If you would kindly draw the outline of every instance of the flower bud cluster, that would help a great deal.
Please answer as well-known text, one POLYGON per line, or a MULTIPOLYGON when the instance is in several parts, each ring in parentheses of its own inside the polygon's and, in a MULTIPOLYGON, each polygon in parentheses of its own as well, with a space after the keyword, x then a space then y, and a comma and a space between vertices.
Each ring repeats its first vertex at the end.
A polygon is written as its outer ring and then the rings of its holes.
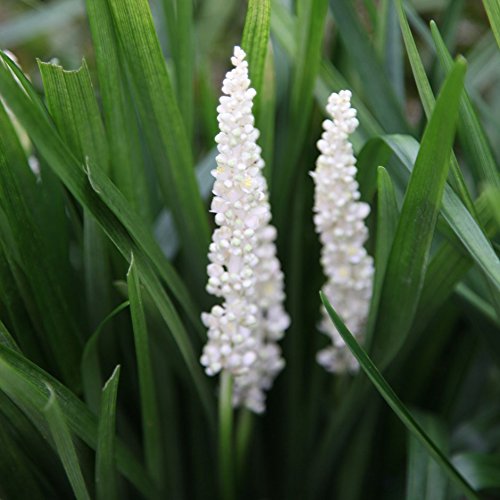
POLYGON ((214 306, 209 313, 203 313, 202 319, 208 330, 208 340, 200 360, 209 376, 227 369, 234 377, 233 403, 237 406, 243 405, 257 413, 265 410, 265 390, 270 387, 275 376, 285 366, 277 341, 281 338, 289 324, 289 318, 283 308, 284 292, 284 280, 275 248, 276 229, 270 224, 271 215, 266 182, 262 173, 263 163, 260 147, 256 143, 259 133, 255 127, 252 112, 253 99, 256 93, 250 84, 244 50, 236 46, 231 61, 234 66, 227 74, 222 87, 223 95, 217 108, 220 133, 215 138, 218 146, 217 167, 212 173, 215 178, 211 210, 215 215, 216 228, 209 249, 208 281, 207 292, 223 299, 223 304, 214 306))
MULTIPOLYGON (((359 201, 360 195, 355 177, 357 171, 356 162, 348 136, 354 132, 358 125, 356 110, 350 106, 351 91, 344 90, 337 93, 332 93, 328 99, 327 110, 332 119, 323 121, 324 132, 317 144, 321 154, 316 161, 316 170, 311 172, 315 185, 314 223, 322 245, 321 262, 327 281, 323 288, 324 293, 358 341, 362 341, 372 291, 373 261, 363 246, 369 234, 364 222, 370 211, 369 205, 359 201)), ((318 362, 328 370, 335 373, 351 372, 358 370, 358 364, 343 341, 340 335, 328 316, 326 310, 322 307, 322 320, 320 324, 320 330, 331 338, 332 345, 320 351, 317 356, 318 362)))

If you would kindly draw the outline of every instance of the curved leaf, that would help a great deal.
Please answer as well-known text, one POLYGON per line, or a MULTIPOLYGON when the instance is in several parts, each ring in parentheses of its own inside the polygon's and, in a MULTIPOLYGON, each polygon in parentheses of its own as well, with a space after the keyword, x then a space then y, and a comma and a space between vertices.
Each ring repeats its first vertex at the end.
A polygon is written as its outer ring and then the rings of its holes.
POLYGON ((81 469, 77 453, 64 417, 59 406, 56 394, 50 385, 46 385, 49 392, 49 399, 43 410, 46 418, 60 458, 77 500, 90 500, 90 498, 81 469))
MULTIPOLYGON (((75 434, 92 448, 96 450, 97 442, 97 419, 79 399, 67 388, 50 375, 45 372, 18 353, 14 352, 0 344, 0 388, 19 406, 26 411, 33 422, 43 433, 47 434, 45 420, 42 416, 50 395, 47 386, 51 386, 58 399, 62 413, 69 428, 75 434)), ((154 490, 145 470, 137 460, 134 454, 127 449, 122 442, 117 441, 115 458, 118 468, 131 483, 135 485, 138 490, 145 494, 154 490)))
POLYGON ((424 280, 431 244, 445 186, 458 111, 459 101, 463 88, 463 82, 466 68, 464 59, 459 59, 446 81, 440 94, 423 138, 408 185, 388 262, 380 299, 380 305, 375 330, 377 336, 375 342, 376 356, 385 364, 391 360, 403 344, 413 322, 424 280))
POLYGON ((114 370, 111 376, 103 387, 100 413, 98 427, 98 435, 96 455, 95 472, 96 496, 97 500, 114 500, 118 499, 114 455, 115 457, 115 432, 116 410, 118 384, 120 375, 120 364, 114 370))
POLYGON ((479 490, 486 489, 500 489, 500 454, 489 454, 468 452, 456 455, 451 459, 454 465, 475 489, 479 490))
POLYGON ((480 500, 474 489, 443 453, 435 443, 422 428, 414 418, 410 412, 390 386, 373 362, 356 340, 335 311, 324 294, 320 292, 321 299, 332 321, 346 344, 359 363, 363 370, 377 390, 401 421, 444 471, 449 478, 467 497, 476 500, 480 500))

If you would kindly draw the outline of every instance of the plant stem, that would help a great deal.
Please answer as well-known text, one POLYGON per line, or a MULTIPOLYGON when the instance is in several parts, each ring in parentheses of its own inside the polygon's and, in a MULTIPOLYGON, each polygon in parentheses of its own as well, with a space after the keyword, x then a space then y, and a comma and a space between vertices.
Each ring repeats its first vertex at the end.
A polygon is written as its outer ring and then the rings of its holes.
POLYGON ((221 498, 224 500, 234 500, 235 496, 235 487, 233 463, 233 417, 232 398, 233 380, 230 373, 223 371, 221 375, 219 401, 219 468, 220 478, 221 498))
POLYGON ((251 412, 247 409, 242 409, 239 416, 236 434, 236 472, 238 483, 241 481, 248 453, 248 447, 253 429, 253 417, 251 412))

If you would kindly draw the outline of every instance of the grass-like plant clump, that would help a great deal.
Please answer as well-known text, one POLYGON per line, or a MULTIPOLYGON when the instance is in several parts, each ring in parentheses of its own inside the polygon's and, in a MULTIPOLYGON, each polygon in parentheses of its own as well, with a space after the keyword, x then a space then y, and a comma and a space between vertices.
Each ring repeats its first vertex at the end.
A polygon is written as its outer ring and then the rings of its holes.
MULTIPOLYGON (((500 497, 500 183, 499 154, 500 11, 497 0, 436 2, 392 0, 247 0, 85 0, 54 0, 6 17, 0 25, 0 44, 9 49, 0 53, 0 493, 1 499, 234 499, 446 500, 500 497), (77 44, 51 50, 49 41, 63 36, 70 22, 77 44), (75 53, 87 55, 77 70, 65 70, 57 61, 32 63, 36 57, 72 62, 75 53)), ((19 8, 7 0, 5 12, 19 8)))

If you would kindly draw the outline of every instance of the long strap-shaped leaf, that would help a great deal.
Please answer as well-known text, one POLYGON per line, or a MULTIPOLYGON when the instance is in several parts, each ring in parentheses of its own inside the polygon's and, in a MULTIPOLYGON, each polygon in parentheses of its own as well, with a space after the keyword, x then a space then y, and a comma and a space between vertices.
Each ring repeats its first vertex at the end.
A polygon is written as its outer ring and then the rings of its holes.
MULTIPOLYGON (((396 9, 398 13, 400 25, 409 60, 426 117, 429 119, 435 104, 435 99, 422 62, 420 57, 407 20, 401 0, 396 0, 396 9)), ((456 158, 452 151, 451 158, 451 176, 450 180, 454 188, 460 196, 462 200, 469 210, 474 214, 474 207, 456 158)))
POLYGON ((276 224, 279 228, 287 217, 293 185, 300 173, 306 173, 299 170, 301 153, 306 137, 313 104, 313 91, 321 60, 321 46, 327 10, 327 0, 314 0, 306 2, 299 2, 297 22, 293 25, 297 42, 297 48, 294 59, 293 82, 290 94, 289 113, 288 118, 292 126, 287 129, 286 146, 281 152, 280 158, 273 172, 273 186, 280 186, 270 194, 275 198, 274 204, 276 224))
POLYGON ((154 157, 159 184, 164 196, 172 211, 185 255, 189 258, 193 282, 202 290, 205 283, 205 269, 209 237, 208 221, 196 183, 193 159, 185 128, 174 94, 160 46, 155 32, 151 12, 147 0, 106 0, 110 6, 119 40, 131 78, 143 129, 154 157), (164 160, 165 156, 169 160, 167 166, 164 160))
POLYGON ((194 0, 162 0, 163 8, 168 35, 169 49, 175 68, 175 87, 179 108, 181 112, 189 140, 192 140, 193 126, 193 97, 193 76, 196 63, 196 58, 200 56, 195 50, 195 35, 193 15, 194 0))
POLYGON ((382 67, 379 63, 374 49, 360 23, 352 3, 347 0, 330 0, 330 5, 346 49, 355 62, 355 66, 362 80, 371 84, 367 89, 366 96, 370 101, 375 114, 386 130, 396 132, 409 131, 409 127, 405 119, 400 105, 382 67))
MULTIPOLYGON (((500 286, 500 262, 483 231, 484 224, 479 225, 454 192, 447 184, 444 190, 441 212, 443 217, 472 258, 499 289, 500 286)), ((385 146, 378 150, 377 155, 385 156, 384 147, 396 155, 408 172, 411 172, 417 156, 419 148, 418 142, 413 137, 400 135, 387 135, 370 140, 366 146, 367 153, 374 151, 370 149, 378 143, 385 146)), ((477 199, 474 210, 477 214, 480 209, 477 199)), ((364 155, 363 151, 360 155, 360 160, 364 155)), ((483 222, 480 216, 479 221, 483 222)))
POLYGON ((496 0, 483 0, 483 4, 486 10, 490 23, 493 32, 497 41, 498 46, 500 47, 500 3, 496 0))
POLYGON ((399 398, 380 372, 377 367, 356 340, 335 311, 324 294, 320 292, 321 299, 331 319, 344 341, 351 351, 370 380, 384 399, 406 427, 443 469, 448 476, 467 497, 467 498, 479 500, 478 496, 471 486, 460 473, 452 464, 412 416, 410 412, 399 398))
POLYGON ((131 101, 130 92, 113 23, 110 9, 106 2, 98 0, 86 0, 87 13, 93 41, 102 104, 103 114, 109 141, 111 171, 112 179, 137 213, 141 214, 144 220, 149 221, 151 217, 147 191, 145 167, 141 152, 141 145, 139 129, 134 108, 131 101))
POLYGON ((161 428, 159 416, 156 388, 153 371, 153 366, 151 361, 150 344, 139 278, 133 255, 127 275, 128 291, 133 329, 138 373, 141 407, 142 430, 146 463, 149 472, 159 486, 164 477, 163 472, 163 458, 161 446, 161 428))
MULTIPOLYGON (((43 410, 48 402, 50 396, 47 386, 52 388, 57 397, 66 422, 71 431, 93 449, 97 448, 97 419, 79 399, 67 388, 50 375, 32 363, 20 354, 7 348, 0 344, 0 389, 6 393, 17 405, 26 410, 32 421, 46 435, 45 419, 43 415, 43 410)), ((144 469, 133 453, 128 450, 121 441, 117 441, 115 458, 118 468, 129 481, 140 491, 146 495, 154 489, 144 469)))
POLYGON ((366 330, 367 336, 366 346, 370 345, 384 279, 387 265, 397 226, 399 214, 395 191, 390 175, 384 167, 378 166, 377 185, 378 194, 377 203, 377 225, 375 259, 375 272, 373 284, 373 290, 366 330))
MULTIPOLYGON (((43 327, 46 334, 44 350, 51 354, 53 361, 67 383, 73 387, 78 385, 77 361, 80 349, 77 326, 66 299, 56 278, 56 264, 46 248, 46 242, 33 214, 39 208, 28 204, 37 202, 35 196, 33 200, 28 194, 34 194, 33 191, 23 190, 23 169, 29 170, 24 153, 11 123, 2 105, 0 103, 0 128, 2 132, 0 138, 0 206, 4 211, 11 230, 12 242, 18 253, 19 264, 29 278, 29 286, 37 292, 33 294, 35 304, 38 309, 43 327)), ((1 237, 6 237, 5 231, 1 237)))
POLYGON ((442 89, 430 120, 423 137, 417 158, 408 185, 387 266, 386 275, 380 296, 380 307, 374 335, 379 335, 376 345, 381 350, 377 355, 386 362, 390 361, 404 342, 414 318, 424 278, 431 244, 445 186, 448 171, 450 154, 454 136, 460 96, 462 92, 466 66, 463 57, 456 62, 442 89))
MULTIPOLYGON (((0 67, 0 92, 25 128, 41 154, 56 174, 80 203, 88 208, 108 233, 116 236, 111 238, 117 245, 117 239, 123 241, 132 239, 142 248, 142 252, 134 252, 136 256, 143 253, 148 255, 160 275, 196 326, 201 326, 198 311, 186 287, 171 264, 165 257, 151 234, 134 212, 121 193, 103 172, 100 176, 100 169, 93 169, 92 179, 94 184, 89 184, 88 177, 81 164, 68 148, 54 129, 52 122, 42 102, 27 79, 4 54, 0 53, 2 60, 0 67), (15 75, 22 81, 24 91, 19 87, 10 73, 9 68, 16 70, 15 75), (106 208, 96 195, 102 195, 106 208), (126 231, 130 236, 123 236, 126 231), (93 185, 97 189, 90 189, 93 185)), ((127 259, 131 256, 128 251, 122 253, 127 259)))
POLYGON ((117 394, 120 372, 120 366, 118 365, 102 389, 101 407, 99 416, 95 471, 96 496, 97 500, 116 500, 118 497, 117 490, 115 466, 115 444, 116 440, 115 433, 117 394))
MULTIPOLYGON (((290 59, 294 61, 297 51, 297 42, 294 36, 295 25, 299 22, 282 3, 274 0, 272 4, 271 27, 272 33, 287 54, 290 59)), ((350 87, 350 85, 340 72, 337 70, 329 60, 323 59, 320 64, 319 73, 315 85, 315 97, 321 109, 325 110, 325 102, 332 91, 339 91, 350 87)), ((360 100, 355 93, 352 98, 353 107, 357 109, 359 120, 360 118, 360 129, 367 133, 370 137, 383 133, 384 129, 377 121, 361 99, 360 100)), ((357 135, 353 135, 353 142, 356 147, 357 141, 357 135)))
MULTIPOLYGON (((484 130, 476 114, 466 90, 461 101, 458 126, 458 134, 464 147, 469 153, 469 157, 472 164, 475 165, 479 173, 480 180, 498 188, 500 187, 500 173, 491 150, 484 130)), ((431 20, 431 32, 437 51, 438 56, 442 67, 448 72, 453 64, 452 59, 437 27, 438 26, 431 20)))
POLYGON ((263 172, 270 186, 272 181, 271 170, 273 161, 274 145, 276 96, 274 59, 270 38, 271 0, 251 0, 248 5, 241 45, 247 54, 250 78, 257 93, 253 111, 256 118, 256 126, 260 133, 259 140, 265 165, 263 172))
POLYGON ((268 46, 270 30, 271 4, 271 0, 250 0, 248 6, 242 40, 242 48, 246 51, 249 68, 249 72, 253 87, 257 92, 255 114, 259 106, 264 76, 264 68, 268 46))
MULTIPOLYGON (((2 471, 2 479, 0 487, 1 493, 5 498, 29 498, 35 500, 46 498, 57 498, 56 488, 50 483, 45 471, 42 471, 37 459, 45 458, 47 454, 45 444, 44 454, 37 455, 31 447, 30 438, 34 436, 33 428, 29 429, 32 433, 23 435, 21 431, 28 431, 25 427, 19 429, 17 419, 23 419, 24 415, 11 401, 5 394, 0 393, 0 448, 2 452, 0 456, 0 467, 2 471), (19 435, 23 436, 24 446, 19 442, 19 435)), ((39 435, 35 437, 40 439, 39 435)))
POLYGON ((0 64, 0 91, 30 135, 37 148, 53 170, 79 202, 91 212, 126 260, 130 259, 131 253, 135 255, 139 273, 175 340, 192 376, 205 408, 211 425, 215 425, 213 402, 207 381, 197 360, 185 328, 170 299, 162 288, 158 275, 162 276, 175 294, 182 306, 187 308, 195 324, 200 325, 198 315, 186 289, 148 231, 131 211, 125 199, 101 169, 87 165, 85 171, 54 129, 52 124, 39 107, 34 104, 14 80, 5 64, 0 64), (154 270, 150 265, 154 262, 154 270))
MULTIPOLYGON (((447 202, 447 196, 443 200, 443 206, 441 212, 448 225, 441 224, 441 229, 446 231, 447 236, 429 262, 416 316, 418 320, 415 331, 421 331, 439 308, 449 297, 458 283, 476 262, 484 271, 488 269, 490 279, 496 272, 498 275, 499 261, 488 240, 496 234, 500 225, 494 223, 485 191, 473 204, 480 226, 473 220, 465 207, 460 201, 448 184, 444 191, 455 201, 453 209, 447 202), (466 228, 459 225, 465 220, 469 221, 466 228), (449 232, 450 227, 455 236, 449 232)), ((358 165, 365 171, 374 170, 377 164, 388 164, 394 177, 402 173, 399 163, 410 173, 413 167, 418 152, 419 144, 412 136, 392 135, 371 139, 362 150, 358 158, 358 165), (393 163, 386 163, 393 153, 399 161, 396 168, 392 168, 393 163)), ((406 176, 402 183, 407 183, 406 176)), ((377 311, 373 310, 372 317, 377 311)))
MULTIPOLYGON (((446 500, 448 482, 446 477, 442 470, 416 438, 411 433, 408 437, 408 449, 407 468, 406 495, 405 500, 420 500, 425 499, 442 500, 446 500)), ((443 452, 449 452, 449 438, 447 430, 443 422, 434 415, 418 412, 415 416, 419 423, 429 436, 443 452)))
POLYGON ((49 395, 49 399, 46 405, 42 410, 46 418, 58 453, 77 500, 91 500, 83 476, 75 447, 65 419, 60 408, 56 395, 52 387, 48 386, 49 395))
MULTIPOLYGON (((38 62, 41 74, 48 106, 59 132, 73 151, 77 152, 79 160, 84 164, 86 156, 109 172, 109 155, 107 139, 97 102, 94 95, 87 65, 85 61, 77 71, 65 71, 61 66, 38 62)), ((85 209, 83 226, 84 240, 83 256, 85 276, 85 287, 90 328, 95 328, 111 308, 110 285, 112 281, 110 267, 109 245, 106 236, 90 213, 85 209)))

